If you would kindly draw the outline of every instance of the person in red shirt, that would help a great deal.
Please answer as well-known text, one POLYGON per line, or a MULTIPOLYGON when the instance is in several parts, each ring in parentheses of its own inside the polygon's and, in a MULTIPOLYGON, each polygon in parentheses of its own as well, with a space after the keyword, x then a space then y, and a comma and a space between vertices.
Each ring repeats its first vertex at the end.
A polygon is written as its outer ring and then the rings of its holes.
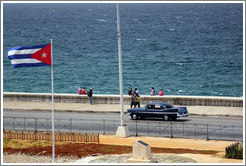
POLYGON ((163 89, 161 89, 159 93, 159 96, 163 96, 163 89))
POLYGON ((86 91, 84 86, 82 90, 82 95, 86 95, 86 91))

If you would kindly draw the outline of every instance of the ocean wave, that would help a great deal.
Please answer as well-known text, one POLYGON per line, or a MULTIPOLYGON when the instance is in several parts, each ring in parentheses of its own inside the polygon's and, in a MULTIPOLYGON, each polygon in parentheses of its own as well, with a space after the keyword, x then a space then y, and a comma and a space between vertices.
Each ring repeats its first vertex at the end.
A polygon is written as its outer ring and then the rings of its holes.
POLYGON ((138 38, 135 40, 140 41, 146 41, 146 39, 138 38))
POLYGON ((97 19, 97 21, 101 22, 105 22, 107 20, 101 19, 97 19))
POLYGON ((174 28, 170 28, 167 30, 171 31, 175 31, 175 29, 174 28))

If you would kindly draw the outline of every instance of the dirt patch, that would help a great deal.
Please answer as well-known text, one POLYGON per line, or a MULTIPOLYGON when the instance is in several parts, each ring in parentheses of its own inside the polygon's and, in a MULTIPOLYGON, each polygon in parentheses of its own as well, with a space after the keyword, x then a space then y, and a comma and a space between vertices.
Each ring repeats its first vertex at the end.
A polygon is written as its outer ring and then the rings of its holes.
MULTIPOLYGON (((92 155, 99 154, 105 155, 108 154, 121 154, 132 153, 132 146, 110 145, 101 144, 89 143, 88 144, 84 143, 68 143, 70 144, 60 145, 56 145, 55 148, 55 155, 58 156, 72 156, 80 158, 92 155)), ((52 146, 47 146, 45 147, 39 147, 17 148, 3 148, 3 152, 6 153, 10 154, 19 153, 31 155, 42 155, 46 156, 47 155, 51 156, 52 154, 52 146)), ((175 149, 171 148, 160 148, 152 147, 151 150, 152 153, 174 153, 179 154, 183 153, 202 154, 211 154, 213 155, 218 153, 218 151, 208 150, 201 150, 183 149, 179 148, 175 149)))

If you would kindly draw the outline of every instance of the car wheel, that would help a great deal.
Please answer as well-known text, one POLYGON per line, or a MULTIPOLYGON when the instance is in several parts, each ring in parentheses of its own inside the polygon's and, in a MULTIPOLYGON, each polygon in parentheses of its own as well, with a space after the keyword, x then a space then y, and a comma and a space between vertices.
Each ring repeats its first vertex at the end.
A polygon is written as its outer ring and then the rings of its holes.
POLYGON ((164 115, 163 118, 163 120, 168 121, 169 120, 169 116, 168 115, 164 115))
POLYGON ((177 118, 178 117, 172 117, 172 119, 174 122, 177 118))
POLYGON ((137 120, 138 118, 139 117, 135 114, 132 114, 131 117, 133 120, 137 120))

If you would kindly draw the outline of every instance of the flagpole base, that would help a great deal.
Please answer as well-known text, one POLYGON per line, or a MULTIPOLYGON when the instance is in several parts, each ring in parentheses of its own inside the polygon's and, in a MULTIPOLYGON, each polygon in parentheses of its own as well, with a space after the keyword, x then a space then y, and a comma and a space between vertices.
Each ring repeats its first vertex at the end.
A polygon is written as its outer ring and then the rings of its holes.
POLYGON ((118 126, 118 128, 116 132, 116 136, 118 137, 125 138, 131 136, 127 126, 118 126))

